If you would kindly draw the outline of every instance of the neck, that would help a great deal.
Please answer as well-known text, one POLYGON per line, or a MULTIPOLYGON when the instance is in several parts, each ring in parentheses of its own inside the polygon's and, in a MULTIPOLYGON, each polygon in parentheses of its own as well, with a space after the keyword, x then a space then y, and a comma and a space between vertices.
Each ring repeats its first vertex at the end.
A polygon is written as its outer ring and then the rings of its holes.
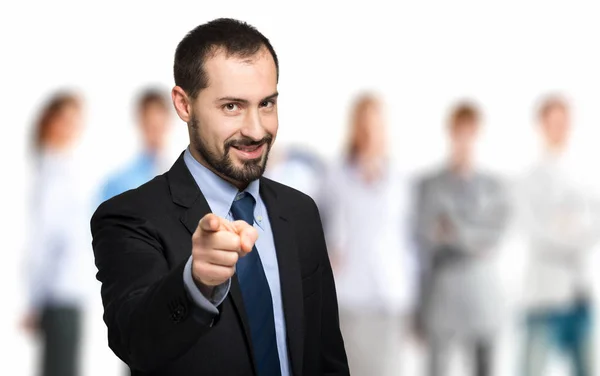
POLYGON ((472 172, 473 168, 471 160, 465 158, 461 159, 456 158, 451 161, 451 170, 456 174, 462 177, 466 177, 469 176, 472 172))
POLYGON ((42 147, 42 149, 46 152, 53 154, 66 154, 70 150, 69 145, 68 143, 55 141, 51 140, 48 140, 42 147))
POLYGON ((164 147, 161 145, 144 144, 144 146, 143 150, 144 150, 146 154, 150 155, 155 156, 161 155, 163 153, 164 147))
POLYGON ((546 154, 547 154, 553 157, 559 157, 563 155, 565 151, 565 149, 564 145, 560 144, 547 144, 545 150, 546 148, 546 154))
POLYGON ((384 170, 384 164, 385 160, 383 156, 379 155, 378 156, 368 155, 358 155, 353 161, 356 166, 360 172, 360 174, 365 181, 370 183, 376 181, 382 177, 384 170))

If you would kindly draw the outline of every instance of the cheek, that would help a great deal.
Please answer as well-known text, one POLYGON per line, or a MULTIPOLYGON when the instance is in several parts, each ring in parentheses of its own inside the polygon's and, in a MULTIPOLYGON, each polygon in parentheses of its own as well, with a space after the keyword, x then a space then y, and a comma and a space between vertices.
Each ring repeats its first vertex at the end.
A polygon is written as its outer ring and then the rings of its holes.
POLYGON ((197 118, 198 122, 198 128, 193 130, 205 145, 207 145, 212 149, 224 150, 223 146, 225 142, 235 136, 239 128, 240 118, 224 116, 216 111, 205 113, 197 118))
POLYGON ((548 130, 549 137, 553 139, 559 139, 564 133, 562 128, 560 125, 553 123, 549 125, 548 130))
POLYGON ((262 121, 262 125, 265 130, 268 134, 270 134, 275 138, 277 134, 278 128, 278 118, 276 110, 275 112, 269 114, 263 117, 262 121))

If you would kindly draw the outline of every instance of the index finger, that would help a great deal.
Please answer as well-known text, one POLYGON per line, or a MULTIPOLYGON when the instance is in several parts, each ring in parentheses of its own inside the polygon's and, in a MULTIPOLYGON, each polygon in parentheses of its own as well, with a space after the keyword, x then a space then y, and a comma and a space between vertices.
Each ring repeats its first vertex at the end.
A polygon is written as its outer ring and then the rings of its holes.
POLYGON ((241 249, 243 253, 249 253, 252 249, 254 245, 258 238, 258 233, 256 229, 245 221, 238 220, 233 222, 232 225, 235 229, 235 232, 240 236, 241 242, 241 249))
POLYGON ((218 216, 212 213, 209 213, 202 218, 199 222, 198 226, 202 231, 209 232, 225 231, 236 232, 235 228, 231 224, 230 222, 225 219, 218 216))

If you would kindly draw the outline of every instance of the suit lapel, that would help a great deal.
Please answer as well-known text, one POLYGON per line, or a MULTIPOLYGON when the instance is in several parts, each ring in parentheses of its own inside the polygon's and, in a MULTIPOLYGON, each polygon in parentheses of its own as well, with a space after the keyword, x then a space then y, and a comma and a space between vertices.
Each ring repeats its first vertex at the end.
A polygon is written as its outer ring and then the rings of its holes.
POLYGON ((291 224, 282 209, 283 203, 278 199, 275 191, 269 181, 263 178, 260 185, 260 194, 267 208, 275 245, 277 257, 286 329, 291 366, 294 375, 298 376, 302 375, 303 351, 304 346, 303 299, 300 267, 295 234, 291 224))
MULTIPOLYGON (((201 218, 212 211, 205 198, 185 164, 182 154, 175 163, 168 173, 169 183, 173 200, 177 204, 187 208, 179 219, 189 232, 191 236, 195 231, 201 218)), ((253 367, 256 373, 256 366, 252 347, 250 339, 250 330, 246 313, 244 307, 240 288, 236 275, 233 275, 229 295, 232 301, 241 324, 245 335, 246 344, 250 352, 253 367)))

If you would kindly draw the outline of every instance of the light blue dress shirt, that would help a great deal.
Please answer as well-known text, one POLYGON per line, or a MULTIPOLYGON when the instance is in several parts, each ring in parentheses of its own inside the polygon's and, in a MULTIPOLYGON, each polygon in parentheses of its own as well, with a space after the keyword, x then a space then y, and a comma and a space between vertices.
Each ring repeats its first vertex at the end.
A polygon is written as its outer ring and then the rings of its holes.
MULTIPOLYGON (((278 265, 275 246, 267 209, 259 193, 259 180, 255 180, 249 184, 245 191, 252 195, 256 203, 254 211, 254 226, 259 234, 258 239, 255 244, 260 256, 272 296, 276 336, 282 376, 290 376, 286 336, 286 330, 282 300, 278 265)), ((195 160, 188 148, 184 154, 184 162, 201 190, 213 213, 228 220, 233 221, 230 209, 233 202, 239 193, 237 188, 229 183, 195 160)), ((215 315, 219 314, 216 307, 223 302, 229 291, 231 279, 215 288, 212 297, 208 298, 203 295, 197 287, 193 280, 191 268, 191 255, 184 269, 184 285, 193 301, 201 308, 215 315)))
POLYGON ((136 188, 152 179, 159 173, 156 157, 148 153, 143 153, 137 158, 131 164, 121 171, 109 178, 102 188, 101 201, 105 201, 128 190, 136 188))

